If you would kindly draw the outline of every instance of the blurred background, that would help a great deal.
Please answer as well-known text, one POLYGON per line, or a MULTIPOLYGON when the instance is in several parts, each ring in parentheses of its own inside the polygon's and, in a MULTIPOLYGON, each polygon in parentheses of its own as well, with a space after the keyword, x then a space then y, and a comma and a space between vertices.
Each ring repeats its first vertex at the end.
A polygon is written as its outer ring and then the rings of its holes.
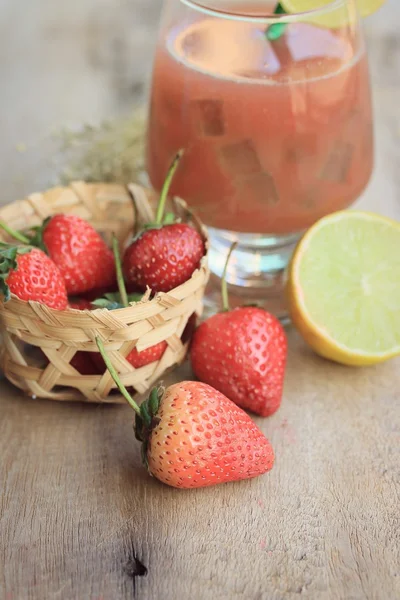
MULTIPOLYGON (((35 191, 58 178, 57 168, 48 159, 58 153, 58 133, 62 128, 79 129, 85 124, 95 125, 106 119, 127 115, 137 106, 145 103, 150 77, 162 0, 69 0, 68 4, 51 0, 0 0, 0 160, 1 204, 35 191)), ((375 104, 376 138, 377 157, 374 177, 361 201, 362 206, 379 211, 380 199, 384 193, 387 200, 385 211, 390 217, 400 199, 400 0, 388 0, 383 8, 365 22, 368 42, 375 104), (394 179, 399 183, 398 190, 393 184, 385 186, 385 181, 394 179)))

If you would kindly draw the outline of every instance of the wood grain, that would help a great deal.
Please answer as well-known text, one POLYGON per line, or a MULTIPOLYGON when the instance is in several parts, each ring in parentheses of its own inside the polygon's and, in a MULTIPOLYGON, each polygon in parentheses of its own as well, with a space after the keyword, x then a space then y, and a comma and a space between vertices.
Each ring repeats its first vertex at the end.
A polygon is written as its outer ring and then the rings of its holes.
MULTIPOLYGON (((252 481, 187 492, 170 489, 149 478, 140 465, 139 449, 133 434, 129 407, 76 405, 26 399, 4 380, 0 385, 0 600, 115 600, 133 598, 149 600, 298 600, 397 600, 400 596, 400 360, 377 367, 359 370, 336 366, 314 356, 293 331, 289 331, 290 355, 282 409, 271 418, 256 420, 275 448, 278 462, 270 474, 252 481)), ((160 1, 149 6, 142 0, 128 1, 84 0, 62 5, 45 0, 33 3, 5 0, 0 4, 1 104, 0 174, 4 201, 39 186, 46 149, 22 156, 13 151, 16 142, 41 140, 53 126, 99 119, 125 110, 142 92, 152 50, 160 1), (22 4, 26 18, 20 18, 22 4)), ((368 22, 376 105, 377 162, 374 177, 360 205, 400 219, 400 112, 400 41, 393 25, 400 13, 396 0, 389 0, 376 29, 368 22)), ((175 377, 191 377, 187 365, 175 377)))
POLYGON ((400 424, 398 402, 400 383, 400 362, 396 360, 381 367, 357 370, 331 365, 307 351, 295 333, 291 331, 289 363, 284 402, 279 413, 267 420, 256 419, 276 450, 277 464, 270 474, 256 480, 201 490, 184 492, 170 489, 147 476, 140 464, 139 450, 131 428, 132 415, 129 407, 92 407, 23 399, 9 384, 2 384, 0 439, 2 461, 0 475, 2 486, 0 534, 1 546, 0 563, 6 566, 0 577, 0 587, 6 600, 29 598, 166 598, 227 599, 232 598, 277 599, 395 599, 400 596, 399 543, 400 424))

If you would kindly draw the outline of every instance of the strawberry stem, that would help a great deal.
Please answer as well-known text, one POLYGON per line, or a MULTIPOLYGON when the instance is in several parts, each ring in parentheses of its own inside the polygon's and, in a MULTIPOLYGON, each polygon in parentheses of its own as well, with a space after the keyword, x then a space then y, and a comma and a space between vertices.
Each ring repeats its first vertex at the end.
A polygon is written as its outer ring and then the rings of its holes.
POLYGON ((12 237, 16 240, 24 244, 30 244, 30 239, 21 233, 11 228, 3 222, 0 222, 0 228, 2 229, 12 237))
POLYGON ((114 256, 116 271, 118 288, 119 290, 121 302, 124 307, 129 307, 129 302, 123 275, 118 241, 114 233, 112 236, 112 247, 114 256))
POLYGON ((158 205, 156 215, 155 221, 157 225, 161 225, 164 213, 166 201, 172 180, 176 171, 184 151, 182 149, 177 152, 174 158, 169 169, 161 191, 158 205))
POLYGON ((225 264, 222 276, 221 285, 222 309, 223 312, 226 312, 230 310, 228 292, 226 278, 228 265, 233 252, 237 246, 237 241, 232 243, 232 244, 229 250, 225 264))
POLYGON ((138 232, 139 223, 138 216, 138 210, 135 197, 133 193, 127 185, 126 189, 131 200, 133 209, 133 220, 134 218, 133 227, 133 231, 134 237, 138 232))
POLYGON ((106 352, 102 340, 96 335, 96 344, 109 372, 111 375, 119 390, 123 396, 139 417, 142 417, 141 412, 139 407, 133 399, 121 381, 106 352))

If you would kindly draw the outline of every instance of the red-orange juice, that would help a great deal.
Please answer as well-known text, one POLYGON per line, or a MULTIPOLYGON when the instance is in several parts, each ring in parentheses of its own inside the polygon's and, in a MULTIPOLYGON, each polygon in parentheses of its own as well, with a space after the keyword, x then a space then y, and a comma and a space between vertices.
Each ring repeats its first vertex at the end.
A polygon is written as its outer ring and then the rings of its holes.
POLYGON ((347 207, 357 199, 369 180, 373 159, 372 121, 367 61, 363 43, 357 44, 338 32, 309 23, 293 23, 281 39, 271 42, 266 39, 263 26, 257 23, 222 19, 207 15, 199 15, 187 22, 177 23, 162 34, 154 65, 147 157, 149 176, 155 188, 160 189, 172 156, 180 147, 186 150, 172 189, 195 208, 206 225, 236 232, 282 235, 303 230, 325 214, 347 207))

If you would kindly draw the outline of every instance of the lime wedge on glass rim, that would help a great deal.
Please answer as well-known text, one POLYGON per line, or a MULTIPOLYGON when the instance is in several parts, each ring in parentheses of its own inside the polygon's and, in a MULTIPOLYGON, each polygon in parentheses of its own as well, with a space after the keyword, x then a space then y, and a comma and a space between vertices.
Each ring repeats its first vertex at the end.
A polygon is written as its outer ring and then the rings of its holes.
POLYGON ((280 4, 288 14, 295 13, 305 13, 310 12, 310 14, 305 16, 306 21, 333 28, 341 27, 356 20, 357 15, 355 9, 356 5, 359 14, 363 17, 366 17, 377 11, 387 0, 358 0, 354 3, 337 0, 281 0, 280 4), (312 11, 318 11, 313 16, 312 11))
POLYGON ((299 242, 289 266, 287 287, 289 310, 292 321, 303 337, 318 354, 342 364, 361 366, 379 363, 400 354, 400 223, 376 214, 352 210, 334 213, 322 219, 312 226, 299 242))

